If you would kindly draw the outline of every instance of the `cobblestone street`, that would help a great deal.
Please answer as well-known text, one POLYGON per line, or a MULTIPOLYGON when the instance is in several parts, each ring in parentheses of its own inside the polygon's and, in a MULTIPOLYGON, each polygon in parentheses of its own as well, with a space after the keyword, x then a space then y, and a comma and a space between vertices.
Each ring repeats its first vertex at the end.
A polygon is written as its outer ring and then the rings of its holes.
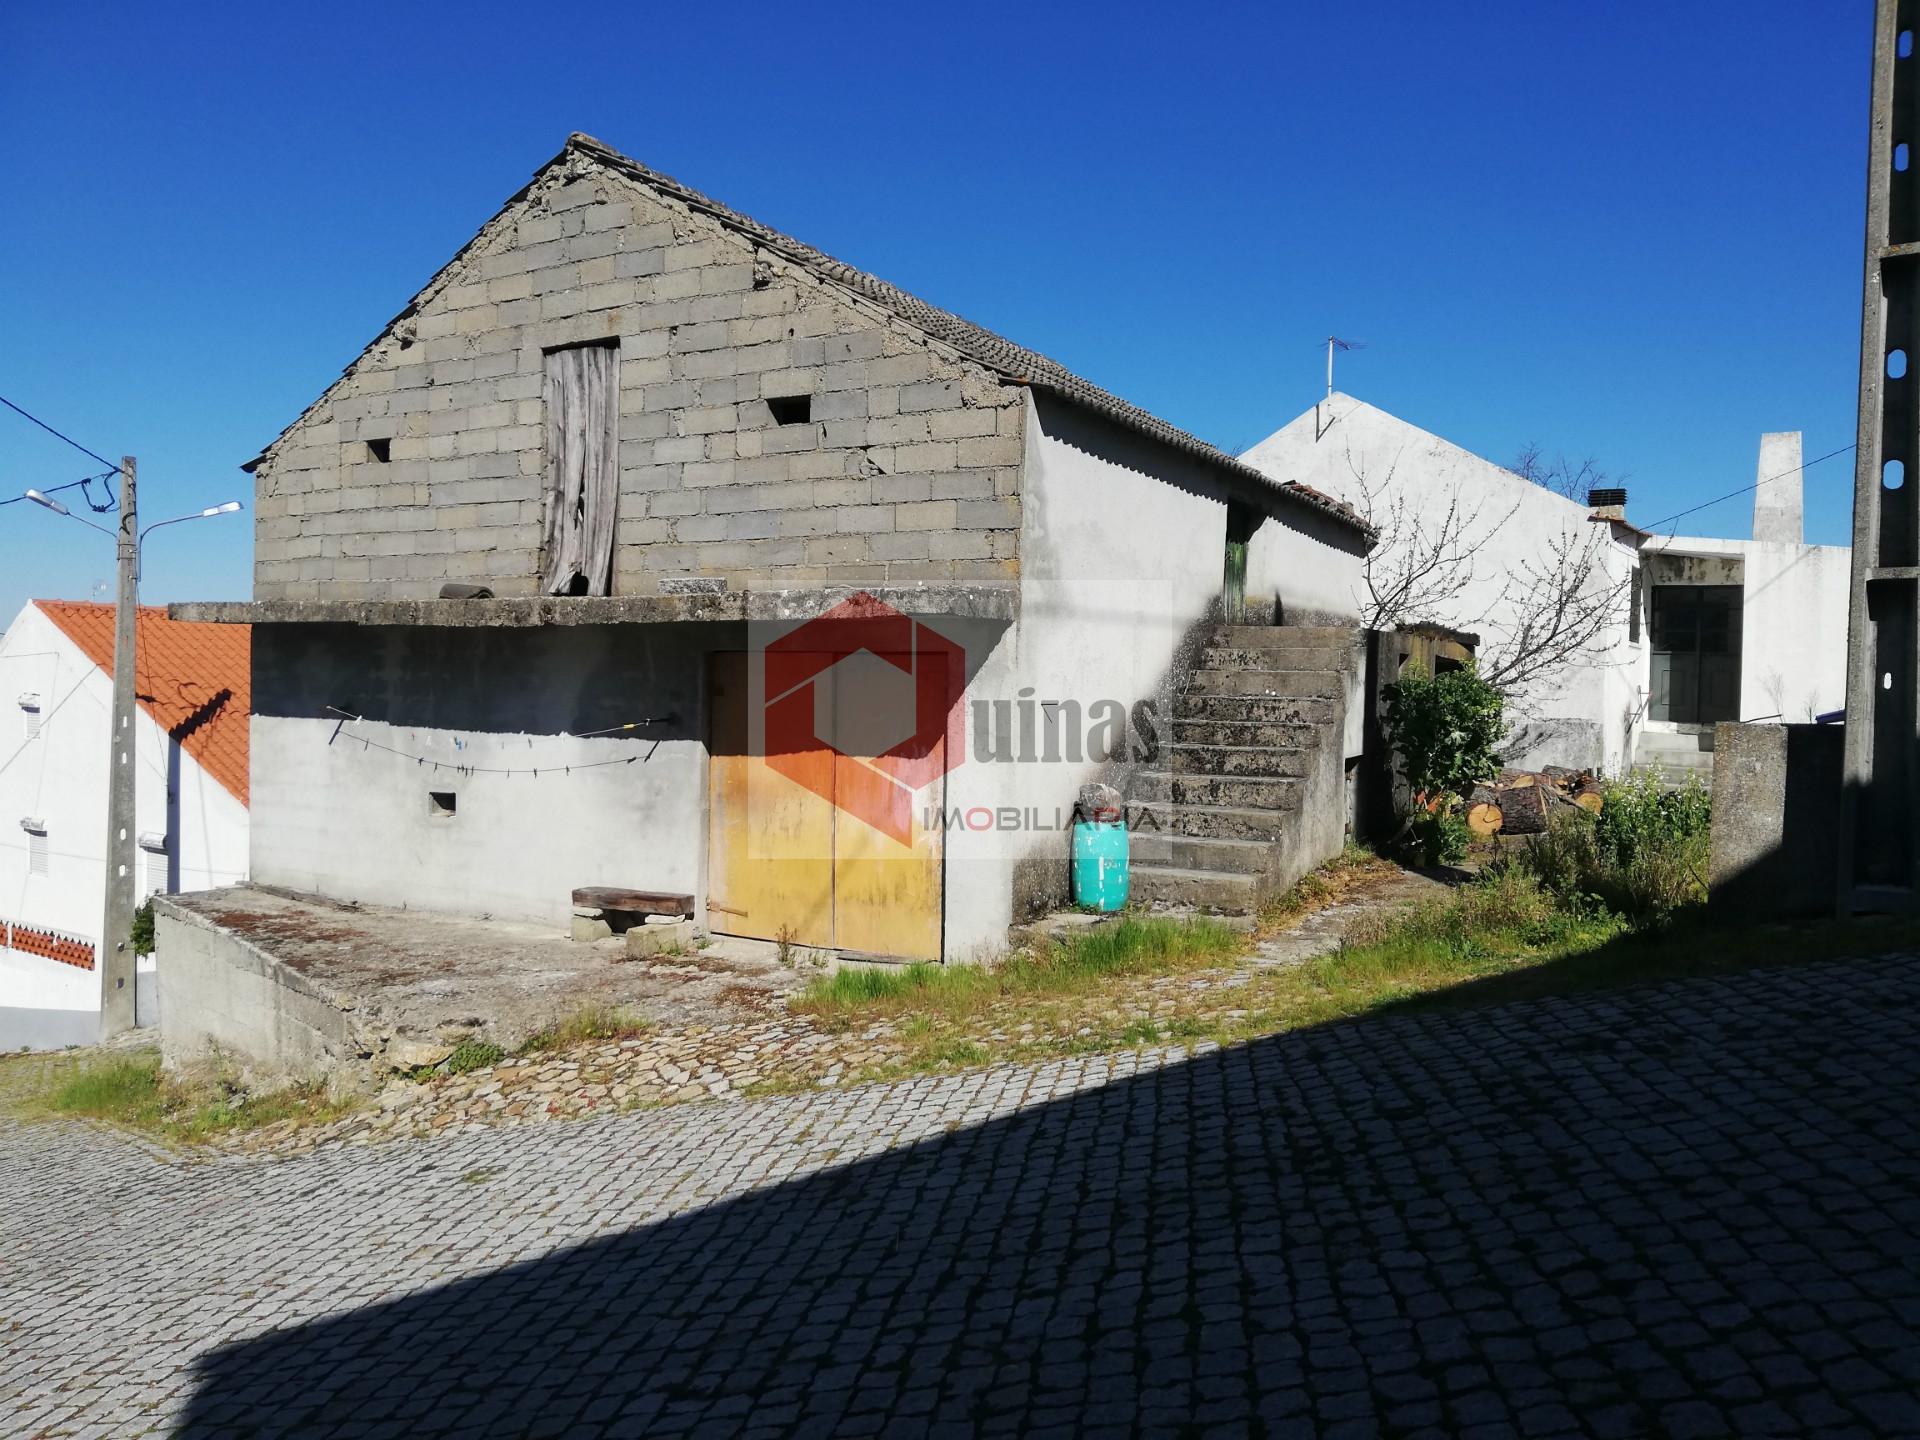
POLYGON ((265 1158, 180 1159, 78 1124, 0 1127, 0 1430, 27 1436, 193 1435, 1170 1434, 1525 1436, 1920 1435, 1920 961, 1906 958, 1773 971, 1455 1013, 1388 1014, 1209 1053, 1135 1052, 740 1103, 716 1103, 265 1158))

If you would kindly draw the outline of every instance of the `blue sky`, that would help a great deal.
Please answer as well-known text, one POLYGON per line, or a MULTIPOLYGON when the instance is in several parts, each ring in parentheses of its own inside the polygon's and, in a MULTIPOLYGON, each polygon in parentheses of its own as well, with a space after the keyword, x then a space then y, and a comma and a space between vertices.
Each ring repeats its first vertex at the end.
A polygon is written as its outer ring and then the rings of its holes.
MULTIPOLYGON (((137 454, 147 520, 252 494, 238 469, 324 388, 416 290, 576 129, 1038 350, 1219 445, 1244 449, 1314 401, 1328 332, 1368 342, 1340 366, 1340 387, 1503 463, 1530 439, 1624 475, 1643 524, 1752 482, 1761 431, 1803 429, 1809 459, 1853 441, 1871 4, 1340 6, 606 6, 597 17, 522 5, 137 6, 10 6, 0 24, 0 127, 11 199, 0 225, 0 391, 106 455, 137 454)), ((0 506, 0 620, 31 595, 83 597, 111 574, 105 539, 29 505, 0 506)), ((238 516, 163 530, 149 544, 144 599, 243 598, 249 590, 249 522, 238 516)), ((80 477, 93 463, 0 412, 0 495, 80 477)), ((1846 543, 1851 456, 1807 471, 1808 538, 1846 543)), ((1687 519, 1685 533, 1745 535, 1751 512, 1746 496, 1687 519)))

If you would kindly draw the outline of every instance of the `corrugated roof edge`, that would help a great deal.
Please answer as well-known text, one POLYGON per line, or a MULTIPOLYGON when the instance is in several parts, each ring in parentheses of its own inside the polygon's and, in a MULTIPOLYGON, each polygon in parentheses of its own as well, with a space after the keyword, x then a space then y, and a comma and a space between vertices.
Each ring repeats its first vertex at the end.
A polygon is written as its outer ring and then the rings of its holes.
MULTIPOLYGON (((352 363, 356 364, 401 321, 417 310, 501 214, 525 196, 547 172, 576 155, 584 155, 708 215, 795 264, 882 307, 928 336, 1014 383, 1040 389, 1218 467, 1236 478, 1300 503, 1356 530, 1371 542, 1378 534, 1347 504, 1298 482, 1278 481, 1220 449, 1089 382, 1054 361, 755 220, 585 134, 576 131, 554 158, 539 168, 532 177, 378 334, 352 363)), ((334 387, 330 387, 243 469, 252 470, 334 387)))

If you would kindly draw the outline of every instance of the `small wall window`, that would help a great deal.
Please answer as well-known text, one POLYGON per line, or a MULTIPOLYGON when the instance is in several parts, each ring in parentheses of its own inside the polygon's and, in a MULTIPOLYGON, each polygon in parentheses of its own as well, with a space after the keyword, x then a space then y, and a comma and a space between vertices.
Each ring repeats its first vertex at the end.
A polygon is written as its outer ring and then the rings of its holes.
POLYGON ((387 464, 391 459, 391 440, 387 438, 365 440, 368 459, 374 463, 387 464))
POLYGON ((811 396, 807 394, 780 397, 769 397, 766 402, 775 424, 783 426, 808 424, 811 417, 811 396))
POLYGON ((37 738, 41 732, 42 714, 40 698, 37 694, 21 695, 19 702, 22 714, 24 740, 31 741, 37 738))
POLYGON ((457 796, 455 792, 445 791, 429 791, 428 796, 428 812, 431 818, 450 819, 457 813, 457 796))
POLYGON ((49 859, 48 834, 44 822, 37 820, 22 820, 22 827, 27 831, 28 875, 44 877, 49 874, 49 859))
POLYGON ((149 832, 139 835, 138 843, 143 855, 146 883, 145 888, 148 895, 169 893, 169 867, 165 836, 149 832))

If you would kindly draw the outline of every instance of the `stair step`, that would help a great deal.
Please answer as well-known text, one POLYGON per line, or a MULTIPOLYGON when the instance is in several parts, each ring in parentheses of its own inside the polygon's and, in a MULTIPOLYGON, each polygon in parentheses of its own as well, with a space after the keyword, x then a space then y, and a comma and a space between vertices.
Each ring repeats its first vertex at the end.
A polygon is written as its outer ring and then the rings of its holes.
POLYGON ((1243 873, 1153 865, 1138 865, 1131 868, 1130 891, 1132 898, 1149 903, 1174 905, 1227 914, 1250 914, 1259 906, 1263 888, 1260 877, 1243 873))
POLYGON ((1210 745, 1177 742, 1168 747, 1169 767, 1177 774, 1215 776, 1300 777, 1307 775, 1313 754, 1307 749, 1295 747, 1210 745))
POLYGON ((1349 649, 1331 646, 1291 646, 1227 647, 1215 645, 1202 648, 1198 663, 1202 668, 1255 670, 1263 672, 1306 671, 1327 671, 1344 672, 1357 669, 1349 649))
POLYGON ((1216 694, 1199 694, 1187 692, 1176 696, 1174 706, 1176 724, 1183 720, 1226 721, 1241 723, 1329 725, 1336 719, 1336 703, 1329 697, 1216 694))
POLYGON ((1321 626, 1228 625, 1220 624, 1213 629, 1218 643, 1238 647, 1277 645, 1328 644, 1357 647, 1362 642, 1362 632, 1356 628, 1321 626))
POLYGON ((1236 775, 1229 776, 1177 773, 1170 771, 1145 771, 1136 773, 1127 790, 1127 803, 1213 805, 1276 811, 1298 808, 1302 783, 1298 778, 1236 775))
POLYGON ((1237 746, 1277 746, 1289 748, 1305 748, 1317 745, 1323 737, 1328 722, 1313 723, 1230 719, 1176 719, 1172 723, 1174 744, 1237 746))
POLYGON ((1270 697, 1313 697, 1331 699, 1345 696, 1346 679, 1335 671, 1258 671, 1239 668, 1200 668, 1192 672, 1186 687, 1186 693, 1201 695, 1224 695, 1270 697))
POLYGON ((1288 827, 1294 823, 1292 809, 1194 805, 1148 802, 1128 805, 1126 819, 1131 832, 1142 842, 1168 843, 1180 838, 1251 840, 1269 844, 1282 838, 1288 827))
POLYGON ((1264 875, 1274 862, 1275 846, 1273 840, 1229 837, 1166 836, 1142 836, 1133 863, 1171 868, 1257 875, 1264 875))

